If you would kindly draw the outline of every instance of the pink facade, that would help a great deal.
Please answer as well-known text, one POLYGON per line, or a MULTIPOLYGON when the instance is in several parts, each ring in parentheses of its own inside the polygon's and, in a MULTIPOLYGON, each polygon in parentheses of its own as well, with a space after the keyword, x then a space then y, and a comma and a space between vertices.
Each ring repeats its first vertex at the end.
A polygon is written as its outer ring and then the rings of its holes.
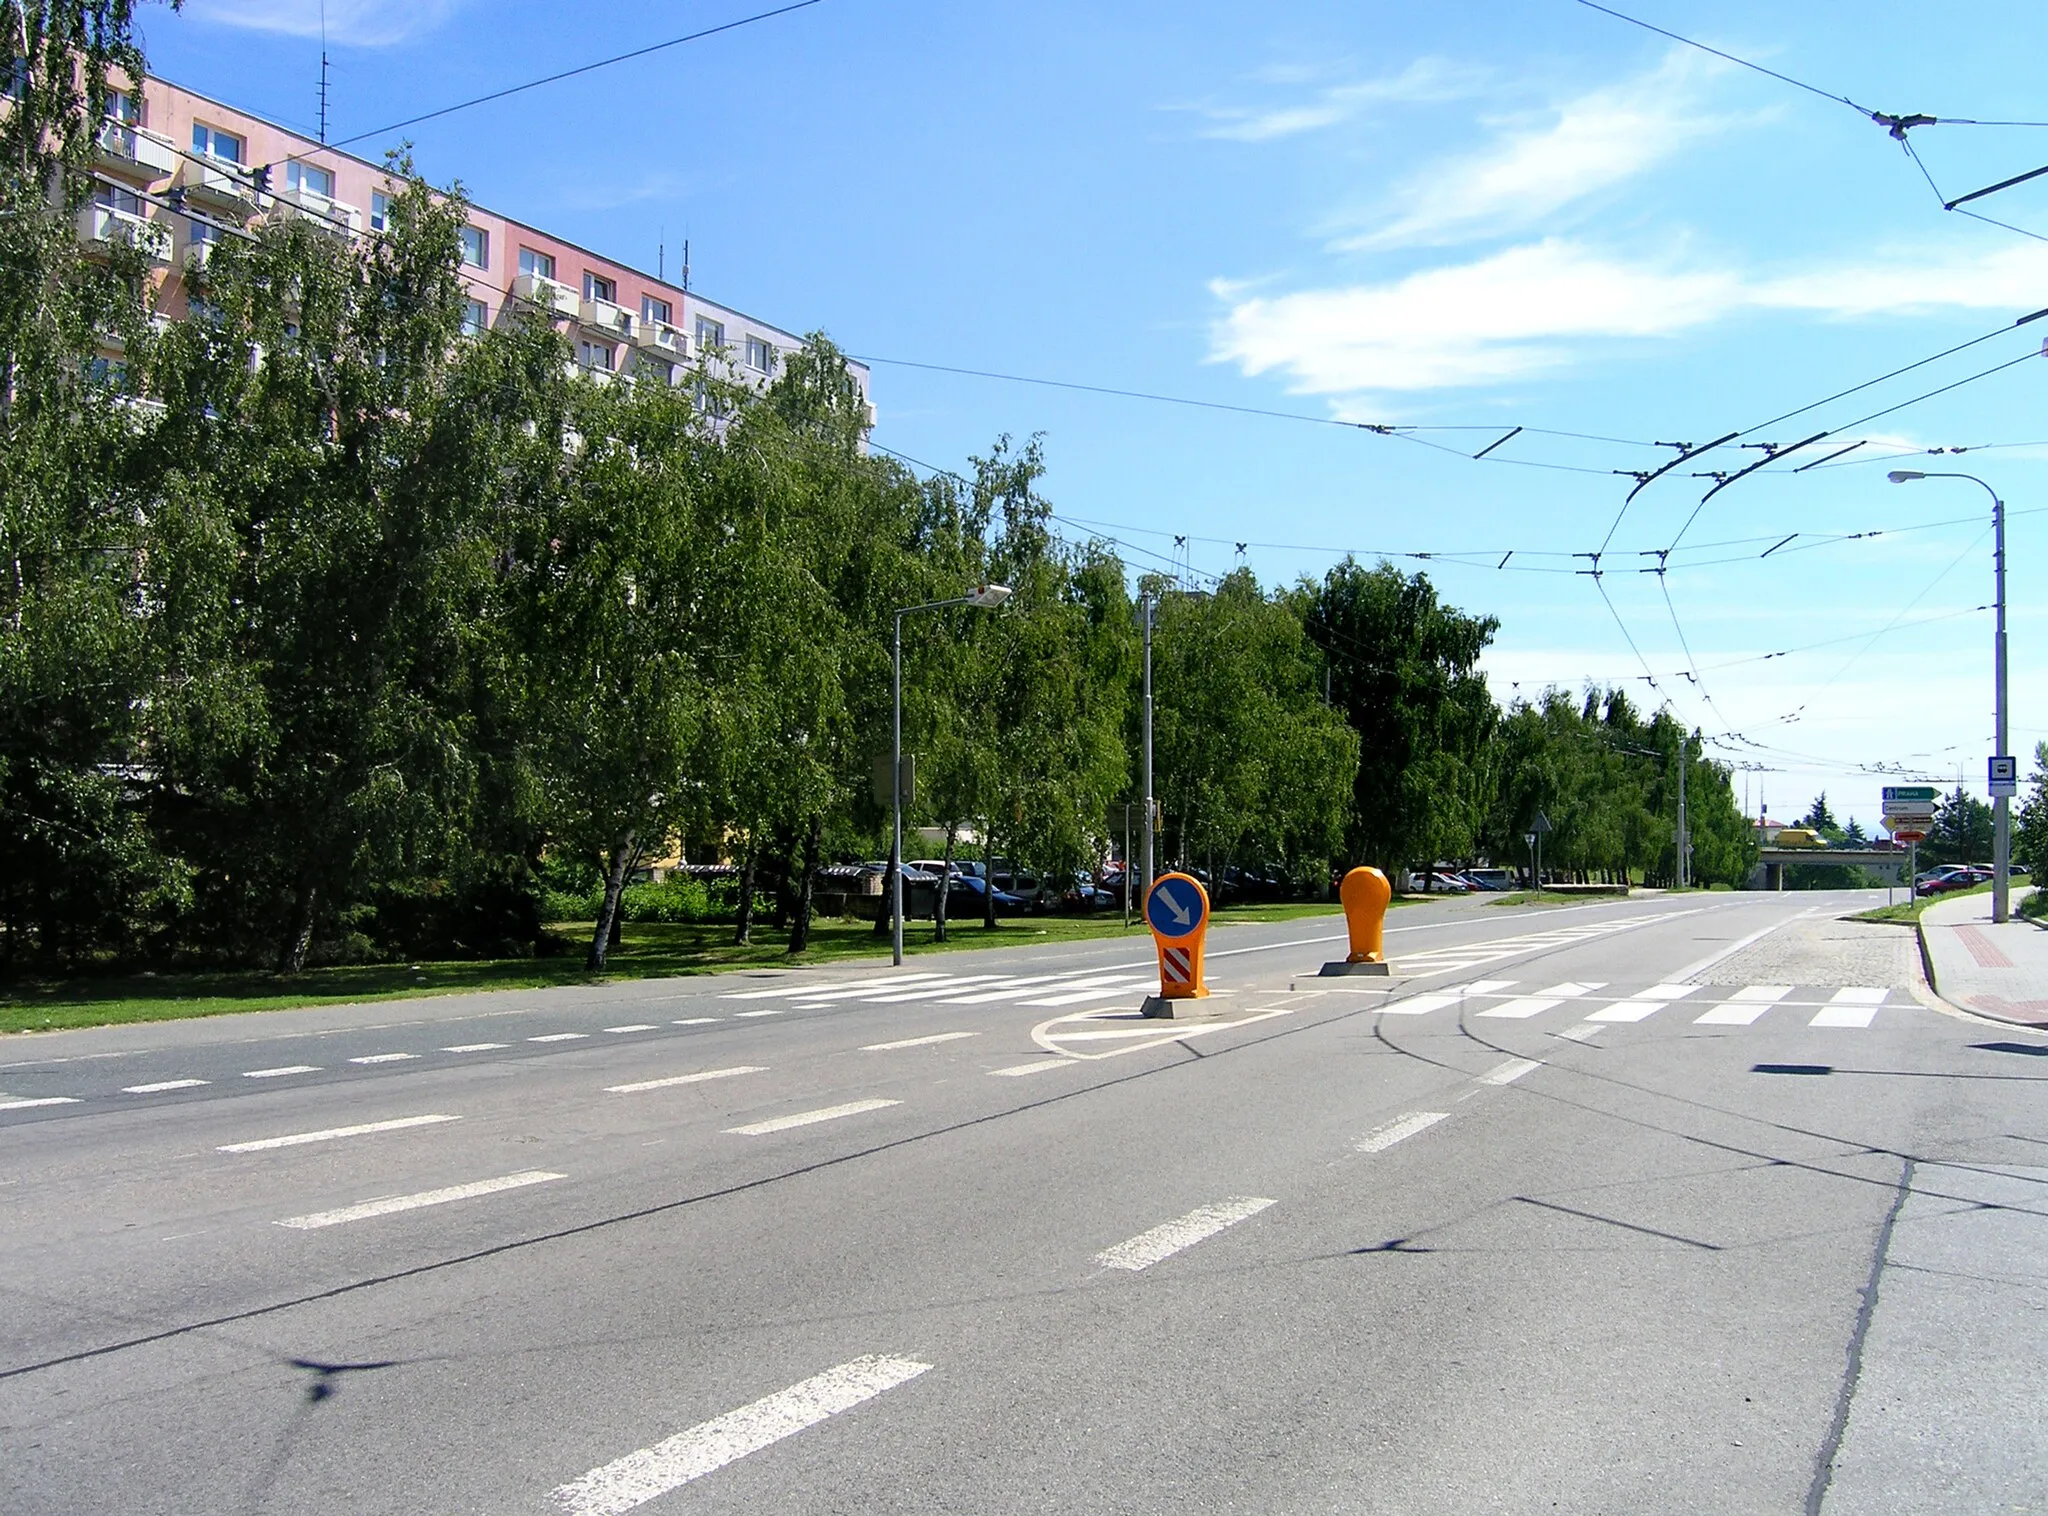
MULTIPOLYGON (((372 235, 382 229, 384 199, 396 189, 381 165, 332 148, 153 77, 140 94, 116 98, 94 159, 106 180, 81 218, 81 234, 91 240, 120 235, 145 247, 166 271, 160 309, 175 320, 185 312, 184 270, 208 256, 209 221, 239 226, 258 214, 298 216, 339 236, 372 235)), ((569 323, 580 366, 598 373, 630 373, 637 382, 675 382, 701 358, 723 363, 734 376, 765 383, 801 338, 643 272, 474 205, 464 253, 473 324, 496 324, 514 301, 552 309, 569 323)), ((865 395, 869 374, 857 364, 853 371, 865 395)))

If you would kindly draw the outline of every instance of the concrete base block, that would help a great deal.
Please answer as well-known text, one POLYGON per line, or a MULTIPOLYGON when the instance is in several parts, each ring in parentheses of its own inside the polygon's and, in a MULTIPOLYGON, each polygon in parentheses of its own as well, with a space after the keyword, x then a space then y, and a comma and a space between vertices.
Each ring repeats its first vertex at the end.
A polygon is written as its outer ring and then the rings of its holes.
POLYGON ((1233 997, 1212 995, 1203 997, 1170 999, 1155 995, 1147 995, 1140 1010, 1143 1017, 1151 1019, 1197 1020, 1216 1019, 1230 1015, 1238 1008, 1238 1002, 1233 997))
POLYGON ((1356 976, 1387 977, 1391 976, 1391 965, 1386 962, 1356 962, 1337 961, 1325 963, 1321 968, 1319 977, 1339 977, 1356 976))

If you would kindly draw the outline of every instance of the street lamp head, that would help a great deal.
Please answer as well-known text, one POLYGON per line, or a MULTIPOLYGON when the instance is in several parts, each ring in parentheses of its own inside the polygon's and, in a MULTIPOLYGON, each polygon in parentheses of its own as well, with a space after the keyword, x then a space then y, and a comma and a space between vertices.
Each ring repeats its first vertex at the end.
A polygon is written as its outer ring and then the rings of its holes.
POLYGON ((1894 470, 1887 473, 1888 480, 1895 484, 1910 482, 1924 479, 1926 475, 1922 472, 1909 470, 1894 470))
POLYGON ((1012 594, 1012 590, 1009 586, 991 583, 980 587, 966 598, 966 603, 972 606, 991 609, 1001 606, 1012 594))

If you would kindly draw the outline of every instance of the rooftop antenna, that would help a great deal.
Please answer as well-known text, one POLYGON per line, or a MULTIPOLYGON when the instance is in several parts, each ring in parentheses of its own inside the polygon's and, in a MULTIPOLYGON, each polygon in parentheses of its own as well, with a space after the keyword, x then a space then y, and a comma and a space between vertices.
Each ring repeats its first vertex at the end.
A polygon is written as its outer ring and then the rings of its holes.
POLYGON ((320 11, 321 45, 320 76, 318 95, 318 138, 322 146, 326 144, 328 132, 329 83, 329 65, 325 13, 325 0, 321 0, 320 11))
POLYGON ((665 282, 665 225, 658 231, 658 257, 657 276, 660 281, 665 282))
POLYGON ((683 294, 687 297, 690 291, 691 263, 691 245, 690 240, 686 235, 682 254, 681 287, 683 294))

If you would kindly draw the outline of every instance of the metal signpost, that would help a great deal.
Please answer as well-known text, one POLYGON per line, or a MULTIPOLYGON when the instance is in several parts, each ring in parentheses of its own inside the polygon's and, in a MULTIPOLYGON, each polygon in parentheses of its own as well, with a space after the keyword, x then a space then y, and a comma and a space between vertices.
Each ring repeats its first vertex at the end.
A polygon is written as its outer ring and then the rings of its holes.
POLYGON ((1541 838, 1554 830, 1545 813, 1539 810, 1532 824, 1530 833, 1526 834, 1531 840, 1533 862, 1532 867, 1532 890, 1540 892, 1542 887, 1540 868, 1541 838))

